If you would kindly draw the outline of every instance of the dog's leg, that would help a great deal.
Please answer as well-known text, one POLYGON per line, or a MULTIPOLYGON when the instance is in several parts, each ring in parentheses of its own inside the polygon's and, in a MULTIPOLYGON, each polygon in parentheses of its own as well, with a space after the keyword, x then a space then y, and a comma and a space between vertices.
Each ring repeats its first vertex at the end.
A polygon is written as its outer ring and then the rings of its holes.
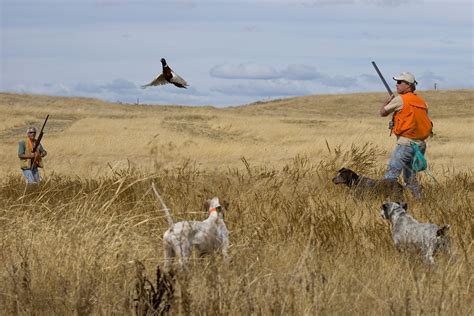
POLYGON ((440 236, 442 237, 437 237, 436 244, 436 252, 440 251, 444 253, 446 255, 450 257, 454 256, 453 255, 451 242, 449 238, 445 236, 440 236))
POLYGON ((393 234, 392 237, 393 241, 395 246, 398 251, 402 251, 402 241, 398 238, 398 234, 393 234))
POLYGON ((443 250, 445 253, 446 254, 451 257, 452 255, 453 257, 452 244, 451 242, 446 236, 443 241, 443 250))
POLYGON ((225 261, 228 262, 229 260, 229 256, 228 252, 229 246, 229 240, 227 228, 225 228, 225 230, 223 233, 223 239, 222 254, 225 261))
POLYGON ((222 255, 225 262, 228 262, 229 258, 228 251, 229 243, 228 238, 224 238, 221 253, 222 251, 222 255))
POLYGON ((434 244, 430 243, 430 244, 427 248, 422 250, 423 261, 428 264, 435 264, 435 262, 433 257, 434 253, 434 244))
POLYGON ((425 260, 427 261, 425 262, 431 265, 434 265, 435 263, 434 259, 432 255, 428 255, 425 260))
POLYGON ((165 260, 164 265, 164 272, 166 273, 170 273, 172 269, 172 266, 173 260, 175 256, 175 251, 174 251, 172 246, 168 244, 165 244, 164 247, 164 256, 165 260))
POLYGON ((185 270, 190 257, 192 252, 192 244, 190 243, 186 240, 182 240, 179 244, 175 246, 175 251, 179 259, 178 260, 179 265, 181 270, 185 270))

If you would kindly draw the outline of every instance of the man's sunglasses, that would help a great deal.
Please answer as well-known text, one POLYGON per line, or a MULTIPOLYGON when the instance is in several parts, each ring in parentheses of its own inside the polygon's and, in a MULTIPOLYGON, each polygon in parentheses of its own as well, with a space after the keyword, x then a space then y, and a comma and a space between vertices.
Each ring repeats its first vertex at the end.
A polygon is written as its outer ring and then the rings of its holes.
POLYGON ((401 80, 399 80, 395 83, 400 84, 404 83, 408 84, 408 82, 401 80))
POLYGON ((36 134, 36 132, 28 132, 28 134, 36 134))

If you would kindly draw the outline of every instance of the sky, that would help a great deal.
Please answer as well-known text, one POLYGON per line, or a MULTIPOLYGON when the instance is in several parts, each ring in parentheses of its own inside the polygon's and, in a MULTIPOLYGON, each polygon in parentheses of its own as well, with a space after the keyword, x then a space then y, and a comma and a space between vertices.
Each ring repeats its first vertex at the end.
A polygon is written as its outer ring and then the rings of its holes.
POLYGON ((457 89, 474 88, 473 63, 473 0, 467 0, 251 0, 172 0, 0 0, 1 20, 1 63, 0 92, 26 93, 59 96, 79 96, 96 98, 111 102, 150 104, 208 105, 219 107, 233 106, 294 96, 386 91, 371 64, 374 60, 395 91, 393 77, 403 71, 411 71, 419 82, 418 89, 457 89), (143 89, 139 87, 155 79, 162 71, 160 58, 165 58, 172 69, 189 83, 188 90, 169 85, 143 89))

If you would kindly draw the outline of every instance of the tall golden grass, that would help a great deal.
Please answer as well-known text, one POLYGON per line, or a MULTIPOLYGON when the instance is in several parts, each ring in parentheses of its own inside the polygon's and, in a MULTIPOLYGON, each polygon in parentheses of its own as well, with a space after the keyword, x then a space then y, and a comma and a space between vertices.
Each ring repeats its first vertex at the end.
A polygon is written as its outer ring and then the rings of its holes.
POLYGON ((347 188, 333 185, 330 180, 341 166, 347 166, 373 177, 381 177, 394 141, 387 138, 386 121, 375 116, 384 95, 374 94, 304 97, 226 109, 113 105, 94 100, 0 94, 0 114, 6 118, 0 127, 2 170, 0 199, 0 314, 124 314, 154 310, 147 305, 151 301, 136 289, 142 275, 156 285, 156 272, 163 262, 161 239, 168 222, 150 190, 152 181, 157 184, 175 220, 205 218, 200 205, 212 195, 231 201, 225 219, 230 232, 232 261, 225 265, 219 256, 192 260, 188 275, 176 277, 170 312, 177 314, 280 314, 301 315, 328 314, 444 314, 467 315, 473 312, 472 269, 473 254, 472 195, 472 139, 469 126, 472 120, 472 90, 443 92, 421 92, 428 100, 436 134, 429 142, 427 156, 436 184, 423 174, 424 199, 417 201, 406 195, 410 213, 421 221, 451 225, 450 235, 454 246, 454 256, 438 256, 436 266, 425 266, 417 257, 399 253, 393 246, 389 224, 380 218, 381 196, 355 196, 347 188), (16 147, 28 124, 38 124, 47 112, 51 116, 44 142, 49 153, 43 184, 26 189, 17 168, 16 147))

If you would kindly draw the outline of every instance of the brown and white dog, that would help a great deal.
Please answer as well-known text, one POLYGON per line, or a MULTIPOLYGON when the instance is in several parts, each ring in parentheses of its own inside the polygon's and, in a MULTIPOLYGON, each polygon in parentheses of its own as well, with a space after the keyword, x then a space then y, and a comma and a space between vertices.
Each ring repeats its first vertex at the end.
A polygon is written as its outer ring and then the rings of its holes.
POLYGON ((183 221, 176 223, 173 222, 168 210, 162 201, 153 184, 155 193, 162 203, 170 228, 163 234, 165 265, 164 269, 166 273, 171 271, 172 263, 174 257, 178 257, 179 267, 184 270, 194 248, 198 256, 203 256, 220 250, 225 260, 228 260, 229 234, 224 219, 225 207, 221 205, 219 198, 215 197, 209 200, 205 203, 208 213, 208 218, 202 221, 183 221))

